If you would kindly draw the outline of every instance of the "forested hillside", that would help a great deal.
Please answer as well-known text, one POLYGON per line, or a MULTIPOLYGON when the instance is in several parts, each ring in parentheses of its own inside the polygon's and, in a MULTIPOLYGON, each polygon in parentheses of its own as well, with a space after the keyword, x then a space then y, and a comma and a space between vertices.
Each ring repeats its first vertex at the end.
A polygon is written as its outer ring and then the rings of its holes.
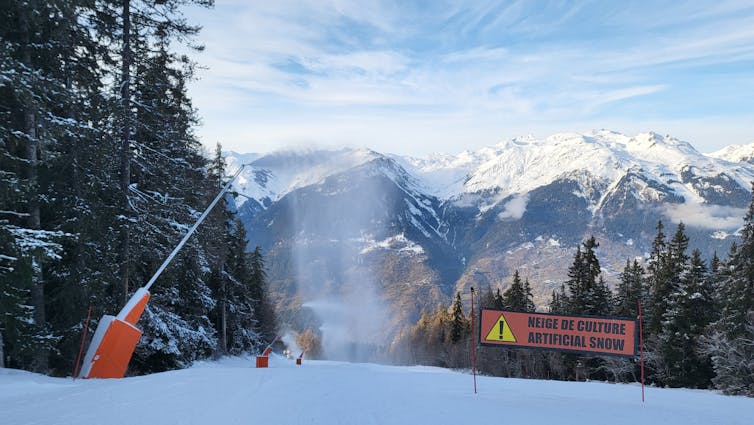
MULTIPOLYGON (((618 284, 613 292, 607 285, 595 250, 599 245, 592 236, 578 247, 560 289, 552 292, 547 312, 566 315, 611 316, 639 319, 641 303, 647 381, 662 386, 696 388, 717 388, 728 394, 754 395, 754 200, 744 220, 740 244, 734 244, 725 259, 716 256, 707 264, 698 249, 689 252, 689 239, 681 222, 671 237, 667 236, 663 223, 658 223, 652 250, 647 261, 627 260, 618 284)), ((639 358, 629 359, 492 347, 479 347, 479 367, 482 372, 500 376, 569 380, 591 379, 631 382, 639 381, 641 374, 639 358)), ((478 336, 471 334, 470 318, 464 311, 460 292, 450 307, 438 307, 433 313, 425 312, 413 328, 399 336, 392 353, 404 362, 463 368, 470 366, 469 349, 478 336)), ((522 279, 516 270, 511 286, 503 292, 488 287, 482 290, 480 303, 483 308, 531 312, 535 310, 529 279, 522 279)))
MULTIPOLYGON (((200 30, 185 20, 181 10, 188 6, 212 7, 212 0, 34 0, 0 2, 0 366, 64 375, 72 373, 89 307, 94 328, 102 314, 116 314, 134 290, 143 285, 223 186, 225 172, 219 146, 214 159, 210 160, 193 132, 199 118, 187 93, 186 83, 193 78, 196 64, 182 52, 203 50, 195 37, 200 30)), ((145 331, 131 363, 130 374, 182 367, 197 358, 255 350, 274 336, 274 318, 264 299, 265 264, 260 250, 246 254, 246 234, 224 199, 157 282, 141 324, 145 331)))

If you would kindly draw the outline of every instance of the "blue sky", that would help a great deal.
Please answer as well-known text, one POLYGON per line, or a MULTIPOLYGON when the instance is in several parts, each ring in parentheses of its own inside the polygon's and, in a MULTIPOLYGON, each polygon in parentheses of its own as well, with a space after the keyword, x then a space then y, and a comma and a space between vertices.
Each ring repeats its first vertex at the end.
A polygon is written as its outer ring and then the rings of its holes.
POLYGON ((604 128, 630 134, 652 130, 688 141, 705 153, 728 145, 754 142, 754 1, 551 1, 481 1, 217 0, 214 10, 189 10, 189 20, 205 27, 198 38, 207 48, 195 58, 205 67, 190 90, 204 123, 197 133, 208 146, 220 141, 226 149, 242 152, 266 152, 287 148, 365 146, 383 152, 414 155, 475 149, 528 133, 541 138, 556 133, 604 128))

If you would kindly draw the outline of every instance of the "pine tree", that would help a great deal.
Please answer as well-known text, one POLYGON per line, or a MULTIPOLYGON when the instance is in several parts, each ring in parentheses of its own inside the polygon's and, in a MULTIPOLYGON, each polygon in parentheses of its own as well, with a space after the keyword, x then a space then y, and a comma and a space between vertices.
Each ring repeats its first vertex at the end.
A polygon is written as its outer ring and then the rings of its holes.
POLYGON ((484 308, 494 309, 495 301, 495 293, 493 293, 491 286, 487 285, 487 289, 483 295, 480 300, 481 307, 484 308))
POLYGON ((568 272, 569 279, 566 283, 569 291, 568 302, 568 311, 573 314, 596 315, 604 315, 609 313, 611 309, 610 291, 601 275, 601 268, 594 249, 599 246, 593 236, 582 244, 584 251, 579 247, 574 257, 574 261, 568 272))
POLYGON ((463 307, 460 295, 460 292, 457 292, 452 308, 449 338, 450 336, 450 342, 454 344, 458 342, 466 336, 468 332, 469 324, 463 312, 463 307))
POLYGON ((722 329, 731 340, 745 334, 745 328, 750 312, 754 311, 754 197, 744 219, 744 225, 741 231, 741 237, 740 244, 732 246, 727 266, 728 272, 727 279, 722 283, 721 294, 723 298, 722 303, 721 317, 718 328, 722 329))
POLYGON ((258 325, 259 337, 268 342, 273 340, 277 334, 277 320, 271 300, 267 292, 267 275, 265 269, 265 264, 261 249, 258 245, 251 254, 249 261, 251 271, 250 282, 250 296, 252 300, 255 311, 255 315, 258 325))
POLYGON ((34 308, 33 320, 38 329, 37 334, 47 341, 38 348, 34 361, 36 370, 47 371, 49 367, 49 355, 59 351, 54 347, 61 337, 61 325, 56 309, 61 300, 49 292, 62 272, 57 267, 71 248, 82 245, 67 228, 81 213, 81 209, 61 208, 61 204, 82 206, 81 198, 75 200, 75 188, 80 188, 80 169, 75 162, 79 137, 96 139, 95 125, 99 122, 101 76, 96 62, 101 58, 97 44, 91 36, 86 11, 90 5, 83 1, 29 1, 21 3, 7 2, 0 6, 0 96, 0 137, 4 154, 1 163, 0 186, 12 190, 13 196, 3 200, 1 211, 13 213, 2 225, 12 234, 19 251, 19 261, 27 264, 23 267, 30 274, 16 277, 15 286, 31 288, 26 304, 34 308), (71 174, 65 173, 65 179, 56 178, 65 167, 71 174), (43 246, 58 247, 51 252, 43 246), (33 245, 40 249, 26 249, 33 245))
POLYGON ((528 279, 523 284, 517 269, 514 273, 513 284, 502 294, 502 308, 515 311, 534 311, 534 304, 532 298, 531 290, 528 279))
MULTIPOLYGON (((175 41, 191 43, 199 28, 188 25, 180 11, 185 4, 212 5, 210 0, 87 1, 33 1, 0 4, 0 157, 0 294, 0 339, 4 358, 10 366, 62 374, 70 372, 88 304, 92 304, 94 321, 104 313, 117 312, 132 289, 146 281, 213 197, 223 179, 205 159, 192 129, 198 121, 185 87, 193 75, 194 62, 169 50, 175 41)), ((260 327, 275 328, 272 308, 262 321, 258 297, 252 295, 244 229, 234 221, 225 201, 211 224, 190 241, 153 288, 152 299, 141 323, 145 333, 134 358, 132 372, 160 370, 182 366, 216 348, 217 336, 209 319, 218 304, 209 282, 214 265, 226 286, 224 293, 232 350, 245 350, 255 343, 260 327)))
POLYGON ((643 285, 644 271, 637 260, 631 261, 627 260, 623 271, 620 276, 620 281, 615 296, 615 307, 614 314, 618 316, 627 317, 636 317, 637 313, 637 301, 641 298, 643 291, 643 285))
POLYGON ((530 283, 528 277, 524 280, 524 292, 526 299, 525 307, 525 311, 529 312, 533 312, 536 310, 536 306, 533 300, 533 296, 530 283))
POLYGON ((550 313, 561 314, 567 314, 568 312, 570 301, 565 289, 565 284, 562 284, 558 291, 553 290, 550 301, 548 306, 548 310, 550 313))
MULTIPOLYGON (((209 286, 217 303, 215 308, 210 314, 219 338, 217 342, 216 355, 223 355, 229 353, 229 334, 228 330, 229 320, 229 311, 233 303, 232 296, 232 287, 240 284, 228 270, 232 240, 230 231, 232 223, 232 214, 229 209, 228 198, 221 200, 216 209, 209 215, 201 235, 207 237, 206 242, 210 273, 209 286)), ((225 164, 220 144, 217 144, 214 156, 208 165, 211 186, 213 191, 219 191, 225 185, 225 164)))
POLYGON ((646 283, 648 290, 648 301, 644 303, 647 307, 645 316, 646 330, 647 334, 658 335, 662 326, 662 317, 667 308, 668 297, 671 293, 668 272, 667 244, 663 230, 664 228, 662 221, 659 221, 656 228, 657 232, 652 245, 652 251, 648 260, 646 283))
POLYGON ((712 319, 712 294, 708 271, 699 250, 693 250, 689 270, 680 279, 680 283, 670 299, 670 308, 664 315, 663 331, 660 337, 660 346, 665 366, 663 381, 671 386, 705 388, 709 386, 712 375, 712 365, 709 356, 699 354, 699 341, 712 319))

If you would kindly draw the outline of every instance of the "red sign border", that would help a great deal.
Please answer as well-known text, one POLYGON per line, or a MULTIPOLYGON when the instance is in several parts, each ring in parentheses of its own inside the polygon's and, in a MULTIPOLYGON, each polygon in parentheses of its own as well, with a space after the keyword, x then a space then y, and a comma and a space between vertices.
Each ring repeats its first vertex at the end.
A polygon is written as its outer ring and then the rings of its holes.
POLYGON ((640 350, 639 343, 640 343, 639 334, 639 323, 638 318, 631 318, 616 316, 573 315, 549 313, 537 312, 531 312, 511 310, 501 310, 485 308, 481 308, 479 312, 479 329, 477 341, 479 345, 490 347, 497 347, 517 349, 524 349, 584 354, 594 357, 604 357, 602 356, 612 357, 633 358, 637 357, 640 350), (599 319, 634 321, 634 355, 614 353, 606 353, 591 351, 542 347, 522 346, 515 343, 506 342, 494 343, 485 343, 482 334, 482 318, 484 310, 502 313, 517 313, 543 315, 548 316, 599 319))

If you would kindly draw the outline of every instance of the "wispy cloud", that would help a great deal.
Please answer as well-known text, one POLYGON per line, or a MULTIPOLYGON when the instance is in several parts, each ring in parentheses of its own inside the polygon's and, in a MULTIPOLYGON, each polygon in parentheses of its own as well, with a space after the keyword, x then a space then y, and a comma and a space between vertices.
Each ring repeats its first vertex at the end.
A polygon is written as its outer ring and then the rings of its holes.
POLYGON ((698 227, 713 229, 719 229, 721 228, 735 230, 742 226, 743 222, 742 217, 746 214, 746 209, 713 205, 707 205, 690 203, 667 206, 665 213, 672 222, 676 223, 683 222, 687 225, 698 227))
POLYGON ((516 195, 504 205, 503 210, 498 215, 499 220, 505 220, 510 219, 517 220, 522 218, 526 210, 527 205, 529 200, 529 193, 522 195, 516 195))
MULTIPOLYGON (((704 116, 710 124, 728 107, 727 124, 754 109, 754 100, 745 95, 754 88, 754 9, 747 2, 684 3, 672 2, 655 4, 650 14, 638 7, 598 2, 573 5, 486 1, 463 3, 438 1, 430 3, 335 0, 250 2, 240 1, 218 2, 214 11, 198 13, 191 18, 206 27, 201 36, 208 50, 197 59, 209 68, 190 89, 205 120, 199 134, 212 143, 221 135, 224 143, 237 150, 270 150, 298 139, 324 143, 347 136, 355 144, 375 143, 373 148, 412 153, 487 145, 518 132, 535 134, 553 130, 588 130, 591 125, 625 131, 633 130, 619 125, 659 125, 658 131, 670 130, 663 123, 692 125, 704 116), (433 140, 434 146, 407 145, 424 139, 433 140), (244 147, 252 134, 256 144, 244 147)), ((754 128, 746 140, 735 139, 746 132, 745 123, 732 127, 719 125, 718 139, 741 143, 754 139, 754 128)))

